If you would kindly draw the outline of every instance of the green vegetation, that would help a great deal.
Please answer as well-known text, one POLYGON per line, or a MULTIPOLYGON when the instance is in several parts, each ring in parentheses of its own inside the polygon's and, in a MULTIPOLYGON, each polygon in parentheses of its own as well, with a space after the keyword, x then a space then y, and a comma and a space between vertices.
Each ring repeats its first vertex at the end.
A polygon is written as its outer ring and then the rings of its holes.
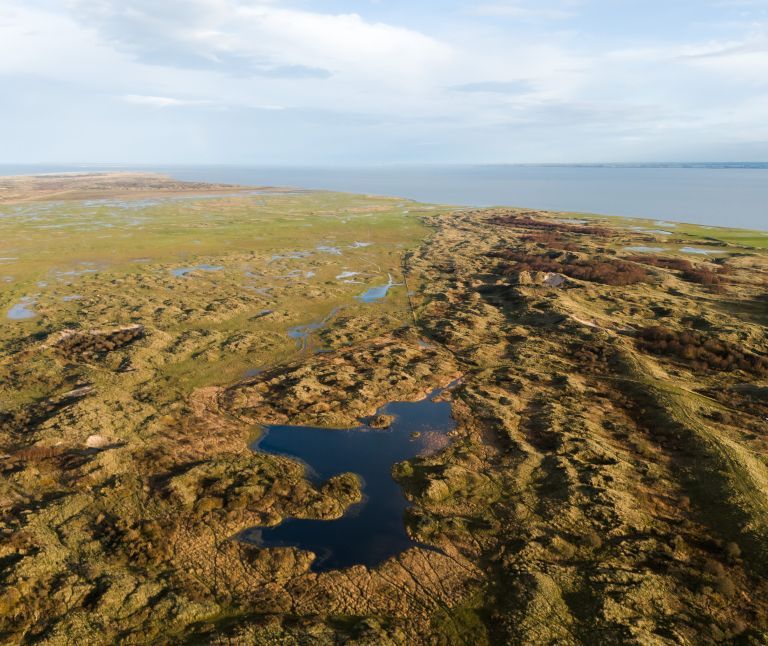
MULTIPOLYGON (((376 309, 404 320, 406 299, 402 286, 393 288, 387 300, 369 306, 356 299, 368 286, 386 283, 388 274, 399 277, 402 257, 425 233, 418 208, 402 200, 324 193, 260 193, 222 196, 180 196, 141 200, 106 200, 31 203, 0 206, 0 280, 5 281, 0 301, 0 341, 9 347, 26 335, 44 335, 66 326, 89 329, 103 325, 142 324, 177 339, 178 351, 165 352, 156 377, 187 393, 199 385, 235 381, 245 370, 279 364, 295 355, 297 342, 286 335, 286 328, 321 320, 337 307, 347 316, 376 309), (35 317, 12 321, 5 314, 25 297, 35 317)), ((42 393, 37 390, 25 391, 22 384, 5 381, 0 396, 7 407, 42 393)))

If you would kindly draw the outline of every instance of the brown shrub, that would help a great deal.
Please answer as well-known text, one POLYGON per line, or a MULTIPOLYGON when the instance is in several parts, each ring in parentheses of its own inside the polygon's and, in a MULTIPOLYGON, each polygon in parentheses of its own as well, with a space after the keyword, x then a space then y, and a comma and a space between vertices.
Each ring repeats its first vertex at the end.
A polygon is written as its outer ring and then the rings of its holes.
POLYGON ((627 260, 634 262, 652 266, 683 271, 688 271, 693 269, 693 265, 689 260, 678 258, 643 254, 628 257, 627 260))
POLYGON ((682 276, 686 281, 709 286, 716 286, 720 285, 725 281, 723 281, 720 270, 715 270, 705 267, 699 267, 684 271, 683 270, 682 276))
POLYGON ((741 550, 738 544, 734 542, 728 542, 725 547, 725 554, 729 562, 733 562, 737 560, 741 555, 741 550))
POLYGON ((727 598, 732 598, 736 593, 736 587, 732 579, 726 574, 718 577, 716 581, 716 590, 723 596, 727 598))
POLYGON ((581 541, 583 545, 589 548, 594 550, 599 549, 602 547, 603 542, 600 536, 599 536, 595 530, 591 530, 582 537, 581 541))
POLYGON ((709 336, 697 331, 686 330, 679 332, 660 325, 639 329, 638 334, 637 346, 642 350, 661 355, 670 355, 691 362, 695 368, 703 370, 733 371, 740 370, 763 376, 768 374, 768 361, 766 357, 754 354, 735 344, 709 336))
POLYGON ((509 213, 504 213, 496 216, 493 220, 493 224, 545 231, 554 231, 587 235, 604 238, 611 237, 614 235, 610 230, 603 227, 579 225, 535 219, 531 215, 538 215, 534 213, 523 213, 519 214, 509 213))
POLYGON ((635 255, 627 258, 629 261, 662 268, 676 270, 682 272, 682 278, 689 282, 700 284, 707 286, 718 286, 725 282, 724 277, 731 273, 730 268, 726 267, 713 268, 709 267, 696 266, 687 259, 650 255, 635 255))
POLYGON ((590 339, 586 341, 574 344, 569 348, 570 354, 577 362, 591 369, 600 368, 606 369, 615 357, 616 353, 614 349, 606 344, 594 339, 590 339))
POLYGON ((638 265, 620 260, 583 260, 574 258, 564 257, 562 253, 555 251, 540 255, 510 250, 497 252, 496 256, 517 264, 500 267, 502 273, 510 274, 525 271, 538 271, 556 273, 560 273, 572 278, 609 285, 620 286, 630 285, 649 281, 652 277, 645 269, 638 265))
POLYGON ((93 358, 126 346, 141 338, 146 334, 143 326, 136 325, 108 330, 72 331, 58 341, 54 345, 61 353, 70 358, 93 358))
POLYGON ((529 243, 534 243, 545 246, 551 249, 574 251, 578 251, 581 247, 573 242, 569 242, 559 235, 552 233, 536 233, 521 236, 519 240, 529 243))

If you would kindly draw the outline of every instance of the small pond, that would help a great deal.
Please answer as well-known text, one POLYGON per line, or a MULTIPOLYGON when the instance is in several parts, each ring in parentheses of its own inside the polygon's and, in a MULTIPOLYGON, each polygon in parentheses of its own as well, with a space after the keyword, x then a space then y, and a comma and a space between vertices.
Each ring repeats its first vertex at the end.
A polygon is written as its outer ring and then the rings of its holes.
POLYGON ((394 282, 392 276, 388 275, 389 280, 387 284, 370 288, 362 294, 357 297, 360 300, 365 303, 370 303, 382 300, 386 297, 391 288, 398 285, 394 282))
POLYGON ((342 252, 340 248, 335 246, 319 245, 315 247, 317 251, 333 255, 342 255, 342 252))
POLYGON ((24 297, 10 308, 7 313, 7 318, 14 320, 24 320, 33 318, 36 316, 36 312, 32 308, 35 302, 34 297, 24 297))
POLYGON ((627 251, 643 253, 655 253, 662 252, 664 248, 652 246, 629 246, 624 248, 624 250, 627 251))
POLYGON ((322 320, 302 325, 290 327, 287 332, 288 336, 297 341, 299 350, 304 350, 310 347, 310 339, 312 334, 325 327, 329 322, 338 312, 342 308, 336 307, 322 320))
POLYGON ((654 234, 667 236, 669 235, 673 235, 673 232, 662 229, 657 229, 649 228, 638 226, 632 226, 632 230, 644 233, 654 234))
POLYGON ((171 273, 177 277, 182 277, 192 272, 197 271, 202 271, 213 272, 222 270, 225 268, 222 266, 214 266, 206 264, 203 264, 192 267, 171 269, 171 273))
POLYGON ((680 248, 680 252, 691 254, 706 255, 717 253, 722 253, 724 250, 716 249, 706 249, 686 246, 680 248))
POLYGON ((371 567, 420 543, 408 536, 404 522, 404 514, 409 504, 400 486, 392 477, 392 469, 395 464, 429 451, 445 447, 449 442, 446 434, 455 427, 450 402, 434 400, 442 392, 439 388, 419 402, 393 402, 380 409, 377 413, 395 416, 391 427, 385 430, 376 430, 364 425, 351 430, 332 430, 314 427, 274 425, 265 427, 263 435, 251 446, 254 450, 291 457, 305 464, 307 477, 317 485, 336 475, 352 471, 360 477, 364 498, 362 502, 352 506, 342 518, 333 520, 289 519, 274 527, 256 527, 241 533, 239 539, 265 547, 293 547, 312 552, 317 556, 310 569, 317 572, 348 567, 359 564, 371 567))

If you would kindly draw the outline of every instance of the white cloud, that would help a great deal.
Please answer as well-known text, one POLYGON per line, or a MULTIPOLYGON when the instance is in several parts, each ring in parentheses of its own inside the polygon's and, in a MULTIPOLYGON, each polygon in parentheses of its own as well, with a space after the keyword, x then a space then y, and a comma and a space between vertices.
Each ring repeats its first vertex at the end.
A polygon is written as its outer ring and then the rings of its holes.
POLYGON ((196 0, 189 2, 166 0, 160 4, 143 0, 73 0, 71 15, 96 30, 122 50, 145 62, 193 68, 211 69, 242 76, 264 76, 276 78, 320 78, 336 74, 362 76, 383 80, 395 75, 403 80, 425 75, 432 67, 450 59, 452 52, 450 46, 415 30, 366 20, 356 13, 331 14, 284 8, 273 2, 241 0, 196 0))
MULTIPOLYGON (((455 142, 460 156, 468 143, 479 149, 472 133, 482 133, 501 150, 504 143, 539 137, 542 142, 579 141, 584 151, 600 138, 607 149, 614 138, 648 140, 661 136, 683 140, 731 134, 741 141, 747 131, 765 132, 765 119, 760 117, 768 76, 768 31, 757 22, 710 36, 653 38, 645 33, 634 34, 631 47, 617 48, 584 31, 583 20, 567 22, 585 6, 607 0, 488 0, 440 21, 440 7, 418 7, 431 19, 406 25, 366 17, 366 4, 347 0, 347 10, 332 13, 300 8, 323 6, 320 2, 287 3, 246 0, 4 0, 0 6, 0 69, 8 95, 22 83, 34 83, 40 106, 50 102, 50 122, 55 122, 64 100, 87 105, 106 133, 121 119, 137 118, 136 130, 155 120, 164 133, 183 130, 185 139, 209 146, 210 132, 252 126, 263 138, 281 135, 302 152, 307 132, 335 129, 328 145, 364 148, 367 136, 397 148, 396 135, 403 141, 455 142)), ((386 15, 387 2, 378 4, 375 15, 386 15)), ((9 113, 1 101, 0 118, 9 113)), ((15 100, 27 96, 22 88, 15 100)))
POLYGON ((472 8, 471 12, 481 16, 504 17, 526 20, 542 20, 555 21, 566 20, 576 15, 573 8, 574 2, 568 2, 556 3, 552 6, 546 6, 543 2, 534 3, 518 0, 500 0, 502 1, 484 3, 472 8))
POLYGON ((122 97, 125 102, 157 108, 162 108, 184 106, 212 105, 213 101, 203 100, 188 100, 169 97, 129 94, 122 97))

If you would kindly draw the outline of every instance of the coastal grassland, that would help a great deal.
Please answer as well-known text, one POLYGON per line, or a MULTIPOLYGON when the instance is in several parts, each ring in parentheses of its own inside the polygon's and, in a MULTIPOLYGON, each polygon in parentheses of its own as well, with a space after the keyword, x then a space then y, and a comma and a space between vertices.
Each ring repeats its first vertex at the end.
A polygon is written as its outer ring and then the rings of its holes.
POLYGON ((670 243, 691 244, 707 243, 711 245, 730 246, 735 249, 739 247, 759 249, 768 249, 768 231, 759 231, 702 225, 666 220, 603 215, 579 212, 558 212, 550 215, 567 220, 583 220, 597 224, 604 222, 613 226, 626 227, 655 237, 657 241, 670 243), (666 231, 669 235, 659 234, 660 231, 666 231))
POLYGON ((182 195, 176 194, 95 203, 73 200, 1 206, 3 314, 21 302, 32 316, 0 323, 0 641, 11 643, 411 644, 498 643, 763 643, 768 635, 768 585, 765 578, 768 386, 765 378, 767 253, 760 248, 648 231, 635 220, 574 218, 517 209, 453 210, 380 197, 301 192, 182 195), (456 428, 417 457, 391 466, 410 503, 403 522, 417 545, 376 566, 313 572, 313 554, 295 547, 264 548, 239 540, 242 531, 295 518, 335 520, 365 495, 364 484, 348 472, 314 484, 298 461, 248 448, 264 423, 351 429, 391 401, 415 401, 446 384, 456 428), (359 297, 371 287, 389 284, 396 284, 382 300, 366 303, 359 297), (684 254, 682 246, 726 249, 717 255, 684 254))
MULTIPOLYGON (((387 283, 389 274, 400 284, 401 256, 426 234, 416 206, 401 200, 327 193, 293 193, 191 196, 134 200, 112 199, 38 203, 0 206, 0 280, 4 280, 0 304, 0 341, 9 349, 20 348, 23 338, 43 337, 67 326, 92 327, 138 323, 152 329, 155 343, 164 343, 165 349, 153 358, 158 377, 183 390, 207 383, 221 383, 238 378, 244 371, 276 364, 295 354, 297 342, 285 333, 290 327, 319 322, 333 311, 407 320, 405 289, 397 285, 382 302, 367 304, 357 299, 369 286, 387 283), (16 320, 7 317, 10 308, 27 298, 33 317, 16 320)), ((11 380, 2 391, 6 405, 43 394, 11 380)))

